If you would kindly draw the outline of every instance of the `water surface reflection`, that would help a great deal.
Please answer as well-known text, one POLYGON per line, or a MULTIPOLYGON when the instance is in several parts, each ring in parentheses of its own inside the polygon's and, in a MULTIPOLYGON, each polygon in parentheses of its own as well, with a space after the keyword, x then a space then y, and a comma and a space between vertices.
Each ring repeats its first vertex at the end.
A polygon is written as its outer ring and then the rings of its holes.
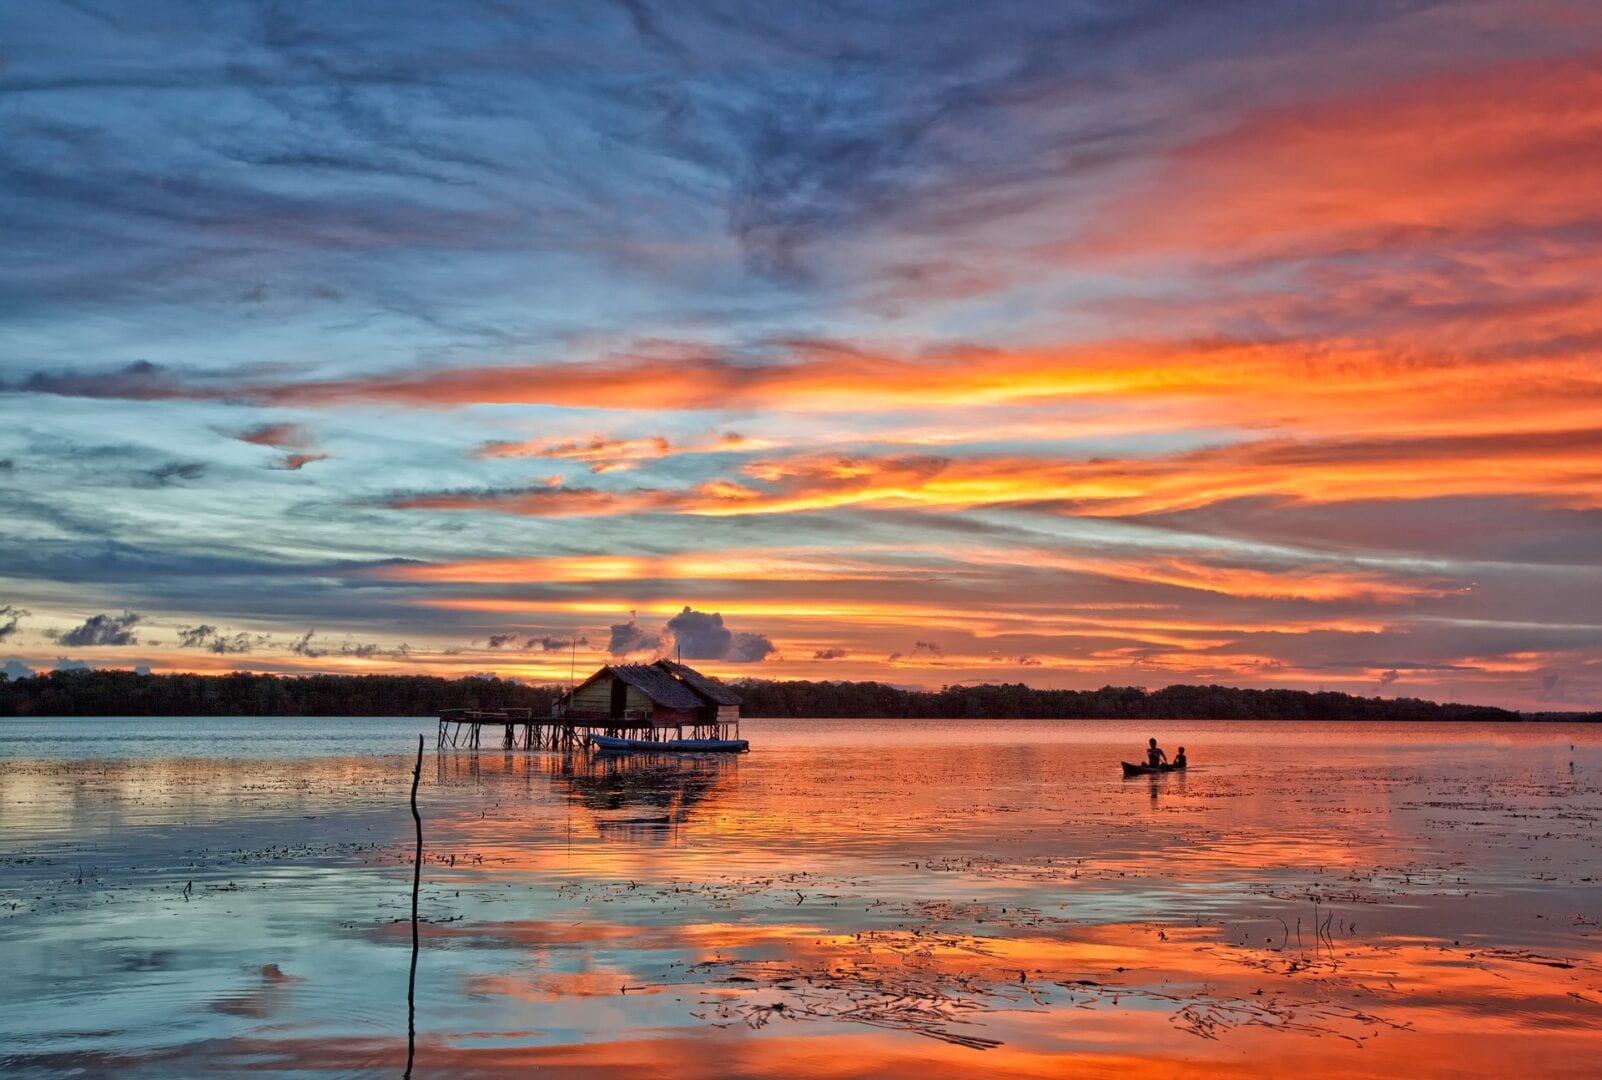
MULTIPOLYGON (((755 752, 742 758, 612 758, 540 753, 443 754, 425 761, 424 953, 418 976, 418 1075, 498 1075, 540 1067, 556 1075, 713 1077, 1114 1074, 1278 1076, 1298 1067, 1327 1075, 1590 1075, 1602 1005, 1595 823, 1602 814, 1599 734, 1587 730, 1187 724, 1190 772, 1123 780, 1115 764, 1149 733, 1103 725, 915 724, 875 741, 851 724, 752 723, 755 752)), ((0 1067, 9 1073, 79 1070, 157 1076, 238 1071, 394 1073, 405 1058, 410 762, 403 753, 319 757, 7 759, 0 773, 0 833, 6 866, 0 933, 12 976, 0 988, 0 1067)), ((405 747, 406 731, 373 728, 374 749, 405 747)))

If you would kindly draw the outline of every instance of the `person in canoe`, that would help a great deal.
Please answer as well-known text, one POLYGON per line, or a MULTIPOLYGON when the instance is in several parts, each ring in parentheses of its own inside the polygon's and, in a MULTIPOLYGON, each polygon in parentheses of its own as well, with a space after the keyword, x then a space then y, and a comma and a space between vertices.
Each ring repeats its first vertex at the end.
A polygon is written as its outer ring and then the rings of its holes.
POLYGON ((1167 761, 1167 756, 1164 750, 1158 746, 1156 738, 1151 738, 1146 752, 1148 766, 1155 768, 1164 765, 1167 761))
POLYGON ((1172 762, 1172 767, 1176 769, 1183 769, 1187 767, 1187 762, 1185 749, 1182 745, 1178 750, 1172 762))

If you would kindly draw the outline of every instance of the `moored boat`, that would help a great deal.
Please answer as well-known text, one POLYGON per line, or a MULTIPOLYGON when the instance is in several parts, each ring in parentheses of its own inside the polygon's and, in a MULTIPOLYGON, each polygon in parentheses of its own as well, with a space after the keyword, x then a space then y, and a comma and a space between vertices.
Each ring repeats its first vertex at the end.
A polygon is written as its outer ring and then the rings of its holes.
POLYGON ((649 752, 702 753, 706 752, 739 753, 749 751, 749 742, 744 739, 685 739, 645 740, 624 738, 591 733, 588 737, 589 747, 600 752, 649 752))
POLYGON ((1156 766, 1133 764, 1123 760, 1121 764, 1124 777, 1143 775, 1153 775, 1175 771, 1184 771, 1185 765, 1160 765, 1156 766))

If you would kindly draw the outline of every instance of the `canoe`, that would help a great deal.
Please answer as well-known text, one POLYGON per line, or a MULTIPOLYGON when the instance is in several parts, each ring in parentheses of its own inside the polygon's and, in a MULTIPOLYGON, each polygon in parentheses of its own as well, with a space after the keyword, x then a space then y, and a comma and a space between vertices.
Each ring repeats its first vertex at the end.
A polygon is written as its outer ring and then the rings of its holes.
POLYGON ((655 741, 622 738, 597 734, 592 734, 587 738, 591 748, 601 752, 711 752, 734 753, 746 752, 749 748, 748 741, 743 739, 674 739, 655 741))
POLYGON ((1156 766, 1133 764, 1126 761, 1121 762, 1124 777, 1143 775, 1153 775, 1176 771, 1183 771, 1184 766, 1162 765, 1156 766))

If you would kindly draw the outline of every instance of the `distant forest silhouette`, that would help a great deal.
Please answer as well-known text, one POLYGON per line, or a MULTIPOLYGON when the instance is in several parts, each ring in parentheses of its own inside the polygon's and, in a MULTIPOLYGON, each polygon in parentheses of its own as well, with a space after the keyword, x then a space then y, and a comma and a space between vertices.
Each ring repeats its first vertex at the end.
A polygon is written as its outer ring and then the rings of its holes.
MULTIPOLYGON (((1600 713, 1521 713, 1496 707, 1434 702, 1410 698, 1369 698, 1334 692, 1241 689, 1214 685, 1174 685, 1158 690, 1110 686, 1097 690, 1038 689, 1015 683, 949 686, 937 691, 908 690, 877 682, 792 681, 741 679, 730 683, 744 699, 743 714, 749 717, 811 718, 1194 719, 1350 721, 1450 721, 1599 720, 1600 713)), ((0 674, 0 716, 428 716, 444 708, 532 709, 536 716, 547 715, 563 687, 475 677, 452 680, 424 675, 394 675, 142 674, 131 671, 72 669, 10 681, 0 674)))

